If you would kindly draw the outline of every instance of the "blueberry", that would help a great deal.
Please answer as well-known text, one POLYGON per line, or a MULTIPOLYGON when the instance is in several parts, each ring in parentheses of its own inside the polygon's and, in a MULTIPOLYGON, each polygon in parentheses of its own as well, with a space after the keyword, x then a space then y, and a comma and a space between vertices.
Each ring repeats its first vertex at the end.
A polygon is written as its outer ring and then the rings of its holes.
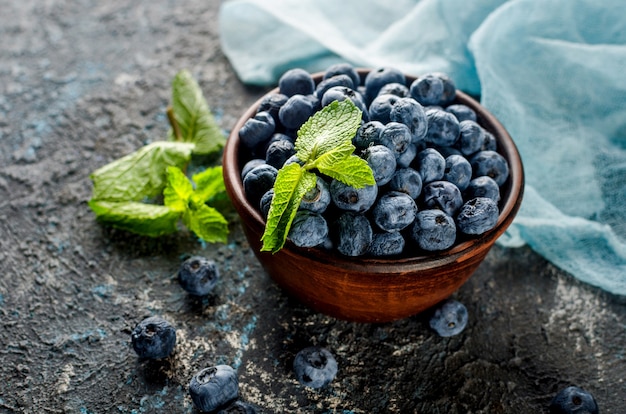
POLYGON ((324 179, 317 175, 316 182, 316 186, 304 195, 300 204, 300 209, 303 209, 318 213, 323 213, 327 208, 330 203, 331 199, 329 185, 324 179))
POLYGON ((388 232, 399 231, 407 227, 414 221, 417 211, 417 206, 414 200, 407 194, 402 192, 390 191, 381 196, 374 205, 372 211, 373 220, 380 229, 388 232))
POLYGON ((288 99, 288 96, 280 93, 271 93, 264 96, 259 105, 257 112, 267 112, 274 118, 275 122, 279 122, 278 113, 280 109, 288 99))
POLYGON ((422 189, 422 180, 420 174, 412 168, 408 167, 409 168, 401 168, 397 169, 392 178, 388 184, 389 189, 405 193, 413 199, 417 199, 421 193, 422 189))
POLYGON ((339 74, 331 77, 323 79, 316 87, 314 95, 321 99, 326 91, 332 87, 337 86, 348 87, 346 88, 355 89, 355 86, 352 79, 347 75, 343 74, 339 74))
POLYGON ((425 185, 423 189, 423 202, 426 207, 430 209, 440 209, 450 216, 454 217, 463 204, 463 200, 462 195, 457 186, 450 182, 446 181, 435 181, 425 185))
POLYGON ((460 130, 460 126, 458 121, 454 115, 442 109, 430 108, 425 111, 428 126, 428 130, 425 139, 427 143, 438 146, 452 146, 458 141, 460 130))
POLYGON ((287 71, 279 78, 278 84, 280 93, 290 97, 297 94, 304 95, 314 94, 315 84, 311 75, 303 69, 299 68, 295 68, 287 71))
POLYGON ((499 215, 499 210, 496 202, 490 198, 484 197, 476 197, 464 203, 459 212, 456 219, 459 230, 465 234, 478 235, 482 234, 489 230, 493 229, 497 223, 499 215))
POLYGON ((348 256, 360 256, 366 254, 373 237, 373 231, 370 222, 364 215, 357 213, 348 211, 341 214, 335 223, 334 229, 336 232, 336 248, 342 254, 348 256))
POLYGON ((456 226, 452 217, 440 210, 436 209, 420 210, 416 215, 416 219, 410 228, 410 236, 418 245, 422 249, 428 251, 437 251, 444 250, 450 247, 455 243, 456 237, 456 226))
POLYGON ((496 151, 497 149, 497 142, 494 136, 490 131, 484 130, 484 141, 482 144, 480 149, 481 151, 486 150, 496 151))
POLYGON ((482 176, 472 179, 469 184, 464 193, 464 197, 469 200, 476 197, 487 197, 493 199, 497 204, 500 200, 500 194, 499 187, 495 181, 491 177, 487 176, 482 176))
POLYGON ((362 123, 352 141, 356 148, 364 149, 372 145, 380 144, 380 137, 385 125, 378 121, 371 121, 362 123))
POLYGON ((595 414, 599 414, 599 408, 593 396, 588 392, 576 386, 570 386, 558 392, 552 400, 549 407, 550 414, 574 414, 578 413, 595 414))
POLYGON ((384 85, 392 83, 399 83, 404 84, 406 83, 406 79, 403 73, 396 68, 390 67, 380 67, 375 70, 369 71, 364 80, 365 96, 367 102, 371 102, 378 95, 380 90, 384 85))
POLYGON ((383 129, 379 138, 379 143, 385 146, 391 150, 396 158, 406 151, 411 143, 411 133, 408 126, 402 123, 392 121, 386 124, 383 129))
POLYGON ((350 77, 353 83, 353 88, 356 89, 361 83, 360 76, 355 68, 351 64, 347 63, 338 63, 330 66, 326 69, 323 75, 323 79, 330 78, 337 75, 346 75, 350 77))
POLYGON ((473 171, 474 177, 483 176, 488 176, 494 179, 499 186, 503 185, 507 179, 509 174, 509 168, 506 159, 500 154, 495 151, 488 150, 478 152, 471 157, 470 161, 473 171))
POLYGON ((466 105, 462 104, 453 104, 446 107, 445 110, 451 113, 456 117, 459 122, 466 120, 470 120, 476 122, 477 122, 477 116, 474 110, 466 105))
POLYGON ((262 215, 264 219, 267 219, 271 205, 274 195, 274 190, 273 188, 269 190, 261 197, 259 204, 259 208, 262 215))
POLYGON ((203 412, 212 412, 224 407, 238 398, 239 392, 239 388, 237 376, 235 370, 231 367, 227 365, 216 365, 201 370, 194 375, 189 383, 188 390, 190 396, 196 408, 203 412))
POLYGON ((263 111, 255 114, 255 116, 248 119, 240 129, 238 133, 242 144, 248 149, 253 151, 269 139, 275 131, 276 123, 272 115, 268 112, 263 111))
POLYGON ((439 336, 444 337, 450 337, 461 333, 466 327, 468 320, 468 312, 466 307, 461 303, 450 298, 438 306, 435 311, 429 322, 431 328, 436 331, 439 336))
POLYGON ((294 94, 287 101, 280 109, 278 114, 281 123, 285 128, 292 129, 298 129, 313 115, 316 110, 316 102, 311 97, 300 94, 294 94))
POLYGON ((458 148, 449 146, 442 146, 444 147, 438 146, 434 146, 436 147, 431 147, 435 149, 445 158, 449 157, 451 155, 459 155, 464 156, 463 154, 458 148))
POLYGON ((427 133, 428 124, 424 108, 418 102, 411 98, 405 97, 407 98, 401 98, 395 102, 389 115, 390 121, 400 122, 408 126, 411 134, 411 139, 412 143, 417 144, 423 141, 427 133))
POLYGON ((374 203, 378 194, 378 187, 375 185, 371 185, 360 188, 355 188, 343 183, 343 182, 333 179, 330 184, 329 188, 332 201, 339 209, 361 213, 367 211, 374 203))
POLYGON ((248 200, 256 206, 259 203, 260 199, 267 191, 273 187, 278 172, 277 168, 265 163, 255 167, 246 174, 243 180, 244 191, 248 200))
POLYGON ((347 99, 351 101, 356 107, 362 111, 362 119, 366 122, 370 120, 366 104, 361 94, 357 91, 348 87, 338 86, 334 86, 327 90, 321 98, 321 106, 323 107, 328 105, 334 101, 343 101, 347 99))
POLYGON ((184 290, 193 295, 200 296, 208 295, 216 285, 219 278, 219 269, 214 261, 200 256, 192 256, 183 262, 178 273, 178 279, 180 284, 184 290))
POLYGON ((379 91, 378 95, 389 94, 395 95, 401 98, 408 97, 409 95, 409 88, 403 83, 393 82, 395 83, 390 83, 383 85, 379 91))
POLYGON ((302 385, 313 388, 322 388, 329 384, 335 377, 338 370, 338 366, 335 358, 327 349, 320 347, 307 347, 297 353, 293 363, 293 368, 296 378, 302 385))
POLYGON ((244 165, 241 172, 241 178, 243 179, 247 173, 253 169, 254 168, 260 165, 266 164, 265 159, 261 158, 254 158, 244 164, 244 165))
POLYGON ((442 100, 442 98, 444 91, 444 85, 442 79, 432 74, 426 74, 419 77, 412 82, 409 88, 410 96, 422 105, 439 105, 442 100))
POLYGON ((443 85, 443 92, 440 99, 438 105, 447 105, 451 103, 456 97, 456 87, 455 83, 451 77, 446 74, 442 72, 433 72, 432 74, 437 77, 442 81, 443 85))
POLYGON ((279 169, 283 166, 287 159, 294 155, 295 155, 296 151, 294 145, 290 140, 286 139, 280 139, 271 143, 268 147, 266 151, 266 156, 265 160, 267 164, 279 169))
POLYGON ((160 359, 168 357, 172 352, 176 343, 176 333, 175 329, 170 323, 158 316, 151 316, 141 321, 133 330, 131 336, 131 342, 134 350, 140 358, 153 359, 160 359))
POLYGON ((390 149, 383 145, 374 145, 367 148, 363 151, 362 158, 365 159, 372 170, 375 181, 378 186, 381 186, 389 182, 395 172, 397 166, 396 157, 390 149))
POLYGON ((454 154, 449 156, 445 159, 446 163, 443 179, 456 185, 459 190, 463 191, 467 188, 472 177, 472 169, 468 160, 461 155, 454 154))
POLYGON ((391 120, 390 117, 392 109, 398 100, 403 99, 395 95, 389 94, 384 94, 382 95, 378 95, 370 104, 368 109, 369 113, 369 119, 371 120, 378 121, 384 124, 388 124, 391 120))
POLYGON ((417 145, 411 143, 403 153, 399 154, 396 158, 396 169, 403 168, 408 168, 412 163, 417 153, 417 145))
POLYGON ((225 408, 220 410, 215 414, 257 414, 257 409, 252 405, 248 403, 238 400, 236 400, 225 408))
POLYGON ((297 246, 302 247, 314 247, 323 243, 328 235, 328 226, 326 221, 321 214, 306 210, 298 210, 293 220, 287 237, 297 246))
POLYGON ((372 238, 367 254, 375 257, 399 255, 404 250, 405 244, 405 240, 400 232, 383 232, 379 233, 375 233, 372 238))
POLYGON ((459 122, 459 138, 457 144, 463 154, 467 156, 480 150, 485 140, 485 131, 477 122, 470 120, 465 120, 459 122))
POLYGON ((427 148, 417 153, 415 159, 416 169, 420 174, 422 178, 422 182, 425 184, 442 179, 445 172, 445 158, 436 150, 431 148, 427 148))

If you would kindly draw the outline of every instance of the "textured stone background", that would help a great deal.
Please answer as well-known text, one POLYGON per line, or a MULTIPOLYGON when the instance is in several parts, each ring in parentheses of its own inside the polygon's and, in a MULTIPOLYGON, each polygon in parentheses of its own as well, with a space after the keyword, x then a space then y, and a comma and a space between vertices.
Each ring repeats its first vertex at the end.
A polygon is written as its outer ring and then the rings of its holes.
POLYGON ((151 240, 100 227, 86 203, 92 193, 89 172, 152 141, 165 138, 168 127, 165 110, 170 98, 170 81, 178 70, 188 68, 199 82, 224 131, 229 130, 241 112, 265 91, 242 86, 220 50, 217 25, 218 1, 182 0, 89 1, 85 0, 0 0, 0 413, 195 413, 185 387, 195 371, 216 363, 232 364, 238 371, 242 397, 267 413, 542 413, 558 389, 574 383, 593 392, 603 413, 623 413, 626 396, 626 301, 574 280, 526 248, 511 250, 495 247, 473 278, 454 295, 469 307, 470 323, 462 335, 444 340, 429 330, 426 314, 387 324, 354 324, 316 314, 285 296, 260 267, 246 243, 238 222, 234 221, 229 245, 203 245, 187 233, 151 240), (139 362, 130 346, 129 333, 138 321, 151 314, 162 315, 177 327, 179 341, 174 355, 162 363, 139 362), (290 368, 295 353, 311 343, 326 346, 335 354, 341 369, 335 381, 324 390, 305 389, 296 382, 290 368), (181 261, 190 254, 202 254, 219 262, 223 276, 214 295, 202 301, 191 300, 178 285, 174 275, 181 261))

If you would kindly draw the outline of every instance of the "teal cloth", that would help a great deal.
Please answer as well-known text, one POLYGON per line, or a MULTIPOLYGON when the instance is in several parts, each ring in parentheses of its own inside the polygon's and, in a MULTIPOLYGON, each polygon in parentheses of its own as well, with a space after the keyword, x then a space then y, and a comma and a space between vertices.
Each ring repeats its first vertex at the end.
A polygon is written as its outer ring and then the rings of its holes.
POLYGON ((502 246, 520 246, 526 244, 557 266, 583 281, 620 295, 626 295, 626 2, 622 0, 513 0, 507 1, 485 0, 369 0, 231 0, 223 3, 220 13, 220 31, 222 48, 241 80, 247 84, 274 85, 285 70, 298 66, 312 72, 321 71, 333 63, 348 62, 358 67, 393 66, 413 75, 440 70, 451 75, 460 89, 481 97, 481 103, 499 118, 515 140, 523 159, 526 175, 525 197, 520 210, 508 232, 497 241, 502 246))

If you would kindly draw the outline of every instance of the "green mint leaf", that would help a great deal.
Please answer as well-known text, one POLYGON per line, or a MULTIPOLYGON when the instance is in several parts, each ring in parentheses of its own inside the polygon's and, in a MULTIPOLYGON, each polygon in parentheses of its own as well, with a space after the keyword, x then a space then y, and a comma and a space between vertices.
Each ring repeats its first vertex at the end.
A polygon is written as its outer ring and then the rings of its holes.
MULTIPOLYGON (((354 155, 351 155, 342 159, 333 159, 333 157, 328 157, 318 160, 316 165, 320 172, 355 188, 361 188, 367 185, 375 185, 376 183, 371 169, 366 160, 354 155)), ((333 154, 328 152, 328 155, 333 154)))
POLYGON ((192 180, 195 184, 195 193, 199 198, 205 202, 226 191, 225 185, 223 179, 222 166, 213 166, 215 167, 210 167, 203 171, 192 176, 192 180))
POLYGON ((190 142, 195 144, 194 153, 199 154, 209 154, 220 150, 223 146, 225 142, 225 138, 221 130, 217 124, 213 116, 198 84, 188 71, 182 69, 175 77, 172 83, 172 107, 175 119, 181 135, 180 139, 184 142, 190 142))
POLYGON ((291 224, 300 204, 303 196, 316 185, 316 174, 304 170, 298 163, 293 163, 281 168, 278 173, 274 186, 274 195, 269 212, 264 233, 261 239, 263 243, 261 251, 270 251, 274 254, 283 247, 287 237, 291 224))
POLYGON ((209 243, 219 242, 226 243, 228 234, 228 221, 215 209, 204 204, 196 205, 194 209, 188 209, 183 218, 184 224, 200 238, 209 243))
POLYGON ((167 169, 167 183, 165 189, 163 190, 164 204, 174 210, 180 212, 184 212, 187 208, 188 201, 194 191, 191 183, 179 167, 169 166, 167 169))
POLYGON ((298 132, 298 136, 295 144, 296 154, 299 159, 305 163, 315 160, 327 152, 350 143, 352 139, 355 135, 361 123, 361 112, 349 99, 342 101, 335 101, 321 109, 305 122, 298 132))
POLYGON ((176 232, 178 230, 177 225, 178 221, 181 217, 180 213, 166 206, 156 205, 130 201, 109 201, 89 200, 89 207, 94 211, 98 220, 113 227, 145 236, 156 237, 176 232))
POLYGON ((195 144, 176 142, 158 141, 147 145, 132 153, 114 161, 94 171, 90 176, 94 186, 92 199, 97 200, 122 201, 136 201, 161 195, 166 182, 166 167, 172 165, 182 167, 189 162, 195 144))

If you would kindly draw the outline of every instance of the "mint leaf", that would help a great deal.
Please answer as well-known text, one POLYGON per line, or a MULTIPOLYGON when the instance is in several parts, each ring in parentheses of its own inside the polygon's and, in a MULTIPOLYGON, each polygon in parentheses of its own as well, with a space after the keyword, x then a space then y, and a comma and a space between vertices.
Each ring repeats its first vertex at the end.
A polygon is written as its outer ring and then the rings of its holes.
POLYGON ((205 202, 207 202, 214 197, 226 191, 225 185, 223 179, 222 165, 208 168, 202 172, 196 174, 192 176, 192 180, 195 184, 195 193, 199 198, 205 202))
POLYGON ((176 232, 177 230, 177 223, 182 214, 166 206, 156 205, 130 201, 113 201, 89 200, 89 207, 94 211, 98 220, 113 227, 146 236, 155 237, 176 232))
POLYGON ((122 201, 137 201, 158 196, 163 190, 166 181, 165 172, 167 166, 174 165, 182 168, 190 159, 194 144, 176 142, 158 141, 147 145, 128 155, 114 161, 94 171, 90 176, 94 184, 92 199, 97 200, 122 201))
POLYGON ((274 187, 274 195, 268 215, 268 219, 266 225, 264 233, 261 239, 264 243, 260 251, 270 251, 274 254, 281 249, 286 241, 287 235, 303 196, 316 185, 316 175, 303 169, 298 163, 292 163, 280 169, 277 176, 274 187))
POLYGON ((194 191, 191 183, 182 171, 178 167, 170 166, 167 169, 167 184, 163 192, 164 200, 164 204, 174 210, 182 213, 186 211, 189 198, 190 198, 194 191))
POLYGON ((172 106, 174 117, 180 132, 180 141, 195 143, 194 153, 199 154, 209 154, 219 150, 224 146, 225 138, 215 120, 198 84, 188 71, 182 69, 175 77, 172 83, 172 106))
POLYGON ((322 155, 337 148, 350 144, 352 139, 355 135, 361 123, 361 112, 349 99, 342 101, 335 101, 326 106, 315 114, 299 129, 297 139, 295 144, 296 156, 305 163, 316 159, 322 155))
POLYGON ((226 243, 228 234, 228 222, 217 210, 204 204, 194 205, 194 209, 188 209, 183 218, 185 225, 199 237, 205 241, 210 243, 219 242, 226 243))
POLYGON ((335 159, 335 157, 327 157, 317 162, 316 165, 320 172, 355 188, 361 188, 367 185, 375 185, 376 182, 373 176, 372 171, 367 161, 355 155, 351 155, 342 159, 335 159))

